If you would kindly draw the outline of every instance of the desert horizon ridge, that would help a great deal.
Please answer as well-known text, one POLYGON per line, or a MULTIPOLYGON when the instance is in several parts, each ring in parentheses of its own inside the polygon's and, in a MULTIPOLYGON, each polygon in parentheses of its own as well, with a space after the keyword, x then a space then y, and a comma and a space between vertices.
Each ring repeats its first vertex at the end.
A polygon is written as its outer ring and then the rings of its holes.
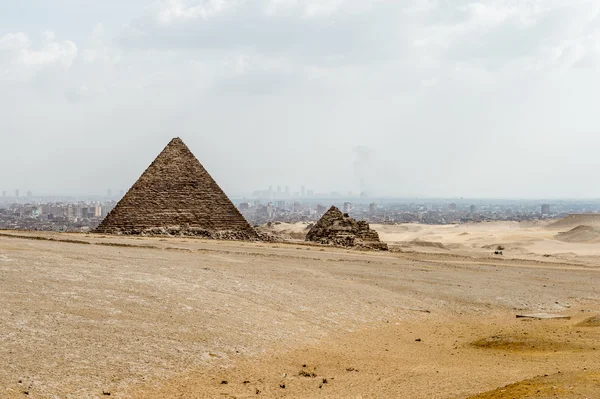
POLYGON ((0 231, 0 283, 3 288, 0 327, 0 398, 213 398, 217 397, 348 398, 600 398, 600 330, 599 253, 595 219, 573 216, 558 221, 504 222, 452 225, 370 225, 390 248, 387 252, 354 250, 322 245, 305 245, 306 223, 273 223, 258 230, 267 230, 281 242, 215 241, 184 237, 146 237, 12 231, 0 231), (571 318, 537 319, 515 317, 538 313, 571 318), (501 246, 503 255, 493 254, 501 246))

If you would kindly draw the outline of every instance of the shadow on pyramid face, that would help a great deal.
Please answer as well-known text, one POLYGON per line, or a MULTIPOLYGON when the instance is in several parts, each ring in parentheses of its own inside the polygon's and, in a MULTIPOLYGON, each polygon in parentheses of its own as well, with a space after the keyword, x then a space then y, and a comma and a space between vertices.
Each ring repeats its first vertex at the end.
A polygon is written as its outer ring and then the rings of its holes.
POLYGON ((103 234, 144 235, 179 235, 218 239, 259 240, 258 235, 219 186, 180 138, 174 138, 163 150, 116 206, 99 225, 95 232, 103 234))

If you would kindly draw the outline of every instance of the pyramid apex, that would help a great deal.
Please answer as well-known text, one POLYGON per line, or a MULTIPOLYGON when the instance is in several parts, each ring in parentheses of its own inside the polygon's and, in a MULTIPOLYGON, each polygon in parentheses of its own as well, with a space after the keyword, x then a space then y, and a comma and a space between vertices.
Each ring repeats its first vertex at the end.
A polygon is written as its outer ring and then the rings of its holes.
POLYGON ((343 214, 339 208, 334 205, 329 208, 329 209, 325 214, 329 215, 336 214, 342 215, 343 214))
POLYGON ((184 144, 183 140, 179 137, 176 137, 172 139, 169 143, 170 144, 184 144))

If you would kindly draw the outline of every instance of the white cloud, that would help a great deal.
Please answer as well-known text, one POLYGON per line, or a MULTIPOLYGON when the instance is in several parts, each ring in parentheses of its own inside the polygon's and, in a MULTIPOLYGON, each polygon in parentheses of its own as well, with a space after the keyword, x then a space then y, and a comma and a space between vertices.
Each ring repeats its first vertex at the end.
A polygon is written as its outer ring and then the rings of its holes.
POLYGON ((342 8, 344 4, 349 2, 349 0, 330 0, 326 1, 312 0, 270 0, 267 1, 264 9, 267 14, 274 16, 280 14, 286 14, 295 12, 299 12, 302 16, 309 17, 314 17, 331 15, 342 8))
MULTIPOLYGON (((61 31, 40 37, 32 32, 0 34, 0 85, 9 80, 19 87, 15 95, 0 94, 0 102, 14 110, 0 125, 23 127, 22 119, 12 115, 47 112, 46 123, 27 122, 30 130, 50 131, 70 139, 88 134, 98 138, 99 152, 117 151, 108 144, 118 138, 145 146, 139 152, 151 151, 177 133, 208 153, 199 155, 208 165, 235 151, 236 162, 251 164, 264 173, 241 180, 237 171, 222 171, 224 186, 247 192, 266 184, 311 183, 328 190, 358 189, 346 172, 353 159, 352 148, 366 144, 389 162, 389 169, 401 171, 392 177, 404 185, 383 187, 400 195, 406 189, 435 196, 486 183, 485 173, 527 188, 522 172, 535 162, 547 166, 549 158, 562 159, 557 143, 572 138, 586 139, 589 132, 600 129, 593 107, 600 45, 599 2, 595 0, 236 0, 171 0, 141 8, 125 29, 92 20, 86 33, 70 36, 61 31), (487 152, 497 147, 499 136, 505 145, 521 148, 507 164, 504 154, 487 152), (547 142, 544 157, 528 151, 539 142, 547 142), (335 154, 335 174, 325 175, 330 154, 335 154)), ((113 179, 125 183, 136 177, 137 169, 125 178, 117 171, 100 184, 107 187, 113 179)), ((581 150, 591 158, 593 145, 581 150)))
POLYGON ((161 6, 158 12, 157 19, 161 24, 168 25, 179 21, 204 20, 217 15, 237 6, 237 0, 202 0, 198 1, 172 0, 166 0, 161 6))
POLYGON ((75 43, 71 41, 57 41, 54 32, 47 32, 43 33, 39 46, 34 46, 28 34, 20 32, 6 34, 0 38, 0 79, 10 81, 28 80, 44 69, 50 67, 57 67, 67 69, 71 67, 78 54, 78 49, 75 43))

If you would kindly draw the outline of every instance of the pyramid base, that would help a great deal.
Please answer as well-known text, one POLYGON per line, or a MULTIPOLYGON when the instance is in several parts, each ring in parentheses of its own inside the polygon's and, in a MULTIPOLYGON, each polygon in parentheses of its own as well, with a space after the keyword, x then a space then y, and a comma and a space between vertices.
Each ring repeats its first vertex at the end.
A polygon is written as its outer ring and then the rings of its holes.
POLYGON ((388 251, 388 247, 387 243, 382 242, 378 241, 374 241, 362 240, 351 235, 340 235, 331 237, 323 238, 319 240, 306 240, 309 241, 314 241, 319 243, 323 245, 327 245, 340 247, 357 249, 362 250, 373 250, 388 251))
POLYGON ((191 237, 208 239, 246 241, 259 241, 260 239, 257 233, 252 230, 213 230, 198 228, 173 226, 171 227, 160 227, 140 229, 98 229, 93 232, 101 234, 119 235, 157 237, 163 236, 178 237, 191 237))

